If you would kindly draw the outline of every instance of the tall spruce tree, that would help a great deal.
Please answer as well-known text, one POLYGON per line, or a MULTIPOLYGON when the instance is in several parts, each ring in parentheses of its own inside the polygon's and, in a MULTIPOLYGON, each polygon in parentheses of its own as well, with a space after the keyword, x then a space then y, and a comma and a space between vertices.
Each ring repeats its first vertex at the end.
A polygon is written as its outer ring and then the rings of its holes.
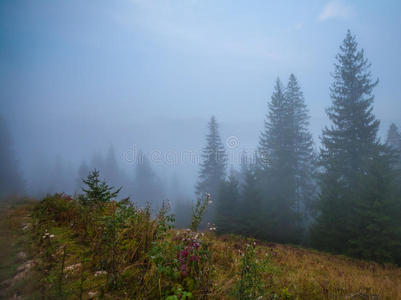
POLYGON ((216 199, 221 181, 225 179, 226 174, 227 156, 226 152, 218 131, 218 125, 214 116, 212 116, 208 125, 209 131, 208 135, 206 137, 206 145, 202 153, 202 161, 200 167, 199 180, 196 186, 196 193, 200 195, 207 193, 211 194, 211 199, 216 199))
POLYGON ((271 228, 271 220, 267 216, 264 209, 262 195, 262 191, 260 183, 260 167, 258 163, 246 160, 242 160, 241 165, 241 172, 243 179, 243 183, 240 190, 240 200, 238 204, 238 211, 240 211, 242 217, 241 226, 237 229, 237 233, 245 235, 249 235, 258 238, 266 238, 266 227, 271 228))
POLYGON ((218 233, 237 233, 239 228, 241 224, 238 210, 240 197, 239 184, 236 174, 234 169, 231 169, 230 174, 227 181, 222 181, 219 191, 216 211, 215 222, 218 233))
POLYGON ((294 208, 297 214, 297 227, 303 227, 305 222, 307 222, 310 215, 310 209, 312 201, 315 196, 315 186, 313 181, 313 177, 315 164, 315 159, 312 136, 309 130, 309 115, 302 91, 295 76, 291 73, 285 94, 289 108, 288 111, 288 117, 290 124, 288 139, 289 153, 288 159, 294 180, 294 208))
POLYGON ((196 186, 196 194, 201 197, 204 197, 206 193, 210 194, 210 197, 212 205, 209 205, 207 210, 203 218, 202 227, 205 227, 207 223, 215 221, 216 215, 216 203, 218 200, 220 186, 226 175, 227 155, 218 131, 218 125, 214 116, 212 116, 208 125, 209 132, 206 138, 206 145, 202 152, 202 159, 198 182, 196 186))
POLYGON ((84 160, 83 160, 80 165, 78 169, 78 175, 76 179, 76 183, 75 192, 79 193, 82 189, 82 180, 86 178, 87 178, 90 173, 90 170, 88 165, 86 161, 84 160))
POLYGON ((390 126, 388 131, 387 134, 386 144, 394 150, 399 151, 401 151, 401 135, 399 131, 397 126, 393 123, 390 126))
POLYGON ((261 133, 258 150, 258 164, 261 169, 265 171, 272 167, 272 165, 284 163, 281 159, 282 155, 285 150, 285 132, 288 128, 288 110, 285 109, 289 107, 286 102, 285 91, 283 86, 279 78, 277 78, 272 97, 270 103, 268 103, 268 112, 264 124, 264 129, 261 133))
POLYGON ((352 204, 353 214, 350 220, 351 228, 351 237, 347 244, 348 246, 347 253, 353 256, 360 258, 384 262, 392 262, 401 264, 401 191, 396 179, 401 173, 392 167, 394 156, 384 146, 380 149, 369 159, 364 163, 363 172, 358 172, 358 180, 360 189, 356 195, 352 204))
POLYGON ((332 105, 326 112, 333 123, 331 127, 323 129, 320 160, 323 171, 320 178, 320 198, 318 202, 318 216, 316 224, 313 229, 313 241, 316 246, 328 250, 350 254, 359 257, 381 260, 387 260, 389 250, 393 255, 397 246, 393 244, 397 239, 398 222, 389 211, 396 209, 391 181, 395 176, 388 176, 390 157, 384 146, 379 143, 377 136, 379 122, 372 113, 374 96, 373 89, 377 84, 379 80, 373 80, 369 70, 370 64, 364 56, 364 50, 359 50, 355 37, 348 31, 336 59, 335 70, 333 75, 334 81, 330 89, 331 93, 332 105))
POLYGON ((269 105, 269 111, 265 123, 265 128, 261 135, 259 146, 260 180, 262 187, 264 211, 272 226, 270 228, 266 226, 268 238, 280 241, 300 242, 300 234, 303 228, 303 217, 306 211, 305 207, 313 195, 313 184, 312 180, 313 166, 313 158, 312 137, 308 130, 309 118, 303 95, 295 77, 292 73, 287 86, 285 90, 278 78, 269 105))
POLYGON ((292 128, 293 122, 291 114, 291 106, 281 81, 277 79, 274 91, 269 104, 269 110, 265 126, 265 131, 261 136, 259 152, 262 154, 259 156, 265 159, 265 163, 262 167, 260 181, 261 179, 263 202, 263 210, 267 219, 269 219, 271 226, 264 226, 267 238, 276 241, 283 242, 288 241, 295 242, 295 238, 300 235, 296 231, 296 226, 298 223, 298 217, 293 209, 295 205, 295 186, 296 186, 293 166, 295 159, 293 151, 293 136, 292 128))
MULTIPOLYGON (((392 152, 394 156, 394 160, 392 164, 393 167, 398 170, 401 170, 401 135, 399 131, 397 126, 393 123, 392 123, 389 128, 388 132, 387 133, 386 144, 392 152)), ((401 184, 401 175, 400 173, 399 181, 401 184)))
POLYGON ((143 152, 139 152, 139 158, 135 167, 134 174, 134 179, 133 198, 135 203, 139 205, 144 206, 149 204, 153 208, 157 208, 165 199, 165 195, 161 180, 153 170, 151 164, 149 160, 143 152))
POLYGON ((108 183, 109 181, 112 185, 117 186, 121 185, 122 177, 121 179, 121 174, 119 166, 117 162, 115 151, 113 145, 110 145, 106 156, 103 162, 103 166, 104 170, 103 169, 104 177, 108 183))

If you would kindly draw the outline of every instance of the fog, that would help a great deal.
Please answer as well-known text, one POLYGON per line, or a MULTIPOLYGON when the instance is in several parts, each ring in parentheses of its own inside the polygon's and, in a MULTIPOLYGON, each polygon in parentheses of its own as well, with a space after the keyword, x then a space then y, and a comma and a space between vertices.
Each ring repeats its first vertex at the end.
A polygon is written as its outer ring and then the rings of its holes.
POLYGON ((196 1, 153 1, 137 0, 103 1, 5 1, 0 2, 0 82, 1 116, 10 141, 4 140, 16 161, 1 168, 18 170, 25 183, 18 183, 21 193, 35 197, 54 192, 79 192, 80 177, 93 168, 99 169, 103 177, 117 187, 123 186, 123 196, 130 196, 142 203, 159 198, 184 201, 193 201, 209 118, 214 115, 219 125, 221 138, 226 147, 230 166, 239 168, 241 152, 252 154, 257 146, 277 76, 286 82, 291 73, 295 74, 302 89, 310 116, 310 126, 315 150, 319 150, 321 130, 330 122, 324 110, 330 105, 329 89, 335 56, 348 28, 356 35, 372 65, 372 73, 381 80, 375 90, 374 114, 380 121, 379 135, 383 141, 391 122, 401 126, 401 72, 401 36, 400 1, 388 1, 384 4, 374 1, 308 1, 308 5, 299 1, 196 1), (140 185, 138 157, 146 157, 151 181, 140 185))

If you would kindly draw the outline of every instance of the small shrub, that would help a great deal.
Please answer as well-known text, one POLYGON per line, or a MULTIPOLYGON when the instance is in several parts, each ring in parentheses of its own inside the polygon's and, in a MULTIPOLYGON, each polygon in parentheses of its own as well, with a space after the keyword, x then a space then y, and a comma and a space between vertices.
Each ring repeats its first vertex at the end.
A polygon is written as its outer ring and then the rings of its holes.
POLYGON ((196 232, 200 223, 201 223, 203 216, 210 201, 210 194, 206 194, 205 198, 199 197, 198 199, 195 206, 192 210, 192 221, 190 227, 191 230, 196 232))
POLYGON ((209 200, 209 196, 199 200, 194 208, 191 228, 172 236, 171 231, 174 220, 174 215, 169 214, 170 204, 163 203, 158 213, 152 218, 149 206, 142 209, 136 207, 128 198, 118 201, 114 200, 118 195, 119 189, 115 191, 104 182, 100 182, 99 172, 95 170, 83 181, 87 187, 83 189, 84 193, 74 198, 61 194, 50 195, 35 206, 33 217, 35 226, 33 230, 41 250, 39 267, 44 289, 43 296, 64 298, 68 295, 64 281, 64 266, 68 257, 60 237, 56 238, 48 232, 59 230, 71 238, 71 242, 79 244, 68 248, 82 247, 79 253, 81 257, 81 273, 73 276, 74 283, 68 287, 76 298, 83 298, 85 290, 100 296, 113 295, 135 299, 207 299, 211 289, 212 266, 211 262, 210 243, 205 234, 196 232, 209 200), (90 288, 89 284, 96 284, 90 288))
POLYGON ((240 264, 239 279, 236 286, 234 295, 241 300, 251 300, 260 299, 264 296, 264 292, 265 288, 262 281, 262 276, 264 272, 266 272, 269 261, 270 256, 266 256, 266 257, 263 261, 259 261, 256 256, 256 243, 254 240, 250 240, 250 243, 245 244, 245 249, 241 255, 242 255, 240 264))
POLYGON ((90 173, 87 178, 82 180, 87 187, 82 189, 85 194, 80 196, 79 199, 82 205, 95 207, 98 208, 102 208, 105 203, 109 202, 117 197, 121 189, 121 188, 114 191, 114 187, 108 186, 106 182, 100 180, 99 171, 95 170, 90 173))

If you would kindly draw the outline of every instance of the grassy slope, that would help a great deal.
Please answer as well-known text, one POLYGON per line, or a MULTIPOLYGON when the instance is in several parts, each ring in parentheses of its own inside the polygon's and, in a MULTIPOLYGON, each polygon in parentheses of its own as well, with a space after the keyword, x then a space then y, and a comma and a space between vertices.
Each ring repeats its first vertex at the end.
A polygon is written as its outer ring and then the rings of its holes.
POLYGON ((29 223, 29 211, 33 204, 21 204, 11 205, 2 203, 0 206, 0 299, 14 298, 21 294, 35 295, 35 292, 38 288, 38 283, 31 275, 32 259, 34 256, 30 244, 30 235, 28 227, 29 223))
MULTIPOLYGON (((267 252, 272 255, 268 273, 262 278, 281 299, 401 299, 401 269, 391 266, 383 266, 376 263, 361 261, 286 245, 259 242, 257 248, 258 255, 262 258, 267 252)), ((35 295, 39 285, 35 280, 34 268, 24 274, 24 263, 35 257, 35 249, 31 249, 30 232, 22 229, 28 221, 30 205, 14 206, 3 206, 0 211, 0 283, 0 298, 6 298, 16 295, 35 295), (11 282, 3 283, 11 278, 17 278, 11 282), (21 252, 25 253, 27 257, 20 256, 21 252)), ((232 299, 228 296, 233 287, 238 269, 240 258, 239 252, 247 241, 243 238, 234 236, 223 236, 214 238, 213 255, 213 264, 215 268, 215 288, 211 299, 232 299)), ((66 285, 75 289, 79 278, 79 265, 84 248, 76 242, 69 231, 64 228, 54 227, 49 230, 61 242, 67 245, 69 254, 66 258, 65 267, 66 285)), ((101 274, 88 274, 88 278, 85 282, 85 299, 92 292, 98 291, 97 287, 101 286, 106 277, 101 274)), ((116 295, 106 295, 106 298, 116 298, 116 295)))

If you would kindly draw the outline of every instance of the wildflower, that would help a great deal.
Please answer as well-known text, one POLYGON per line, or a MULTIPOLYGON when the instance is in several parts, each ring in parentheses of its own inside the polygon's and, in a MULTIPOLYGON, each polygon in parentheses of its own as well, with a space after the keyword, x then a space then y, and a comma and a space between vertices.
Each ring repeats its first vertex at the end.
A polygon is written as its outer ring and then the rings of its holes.
POLYGON ((209 230, 212 231, 216 231, 216 228, 214 224, 212 224, 208 223, 209 230))
POLYGON ((186 277, 187 275, 187 270, 188 272, 186 264, 182 264, 180 268, 181 274, 182 277, 186 277))
POLYGON ((50 238, 54 238, 54 234, 52 234, 48 237, 50 238))
POLYGON ((190 257, 191 262, 196 261, 197 261, 201 258, 197 255, 194 255, 190 257))

